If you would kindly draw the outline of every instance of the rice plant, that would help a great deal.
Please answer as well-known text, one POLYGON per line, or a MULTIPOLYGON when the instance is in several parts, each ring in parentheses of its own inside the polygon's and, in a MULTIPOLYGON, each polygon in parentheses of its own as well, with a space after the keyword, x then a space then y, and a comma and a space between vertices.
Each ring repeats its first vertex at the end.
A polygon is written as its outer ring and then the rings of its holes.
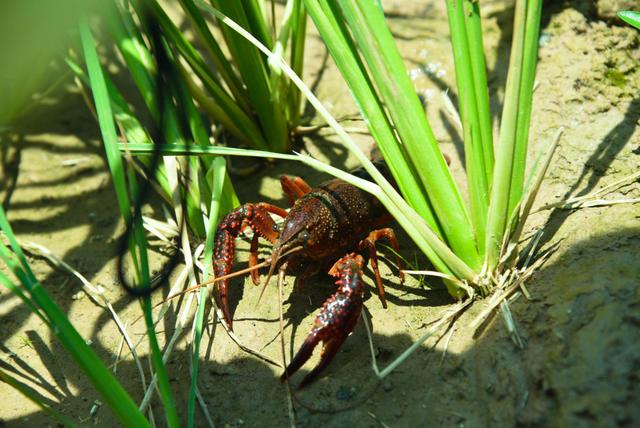
MULTIPOLYGON (((286 153, 290 147, 292 133, 300 122, 300 93, 263 58, 256 48, 223 25, 214 35, 211 25, 192 0, 180 0, 178 12, 171 8, 177 4, 162 5, 156 0, 136 1, 115 2, 105 18, 105 22, 115 43, 140 91, 153 119, 158 119, 157 90, 152 82, 156 72, 153 66, 153 57, 158 53, 149 50, 144 40, 149 40, 149 20, 153 19, 158 24, 164 47, 177 67, 176 73, 184 83, 185 90, 210 121, 221 126, 238 143, 248 147, 286 153), (183 17, 191 26, 194 40, 189 40, 170 15, 183 17)), ((211 4, 233 18, 259 37, 262 43, 281 55, 290 52, 290 60, 298 73, 302 73, 306 16, 300 0, 288 1, 279 26, 270 25, 264 2, 255 0, 244 2, 227 2, 212 0, 211 4)))
POLYGON ((471 291, 464 283, 480 291, 495 277, 506 248, 504 243, 513 241, 514 219, 521 223, 526 219, 518 214, 525 196, 524 180, 541 7, 540 1, 517 1, 515 8, 514 33, 502 121, 495 146, 491 126, 484 57, 479 3, 474 1, 452 0, 446 2, 455 64, 460 114, 463 130, 469 202, 464 201, 458 186, 450 174, 390 32, 384 24, 384 14, 376 1, 350 2, 318 1, 309 0, 304 3, 352 91, 386 160, 390 164, 403 200, 386 184, 378 183, 389 198, 389 209, 405 225, 412 218, 402 214, 402 208, 408 204, 421 220, 420 230, 410 235, 429 257, 438 271, 454 276, 459 281, 447 281, 451 294, 459 298, 471 291))
MULTIPOLYGON (((529 129, 537 56, 542 0, 519 0, 515 1, 512 45, 503 107, 498 135, 493 136, 483 45, 480 3, 474 0, 446 0, 446 5, 456 73, 459 116, 463 131, 468 199, 464 199, 446 164, 385 19, 380 2, 373 0, 350 2, 330 0, 305 0, 305 6, 351 91, 362 114, 395 179, 397 189, 382 177, 339 125, 310 93, 304 92, 310 101, 365 167, 376 183, 365 182, 306 156, 300 158, 312 166, 333 174, 376 195, 429 259, 444 281, 452 297, 462 299, 493 294, 484 316, 499 306, 508 325, 514 326, 504 298, 512 294, 542 261, 543 257, 529 265, 537 241, 533 240, 522 252, 519 241, 536 195, 561 135, 560 129, 544 155, 540 155, 526 182, 529 129)), ((431 329, 394 362, 381 372, 374 368, 380 378, 388 374, 436 330, 431 329)), ((466 308, 470 299, 459 305, 457 311, 466 308)))
MULTIPOLYGON (((323 0, 306 0, 305 5, 357 102, 374 138, 393 173, 399 192, 378 173, 366 157, 284 61, 262 46, 261 51, 281 67, 301 89, 310 102, 349 147, 377 183, 364 182, 306 156, 299 156, 303 161, 349 181, 377 195, 439 271, 446 275, 450 294, 459 298, 490 289, 507 261, 513 261, 512 244, 518 240, 539 180, 528 180, 529 186, 525 187, 526 160, 541 11, 541 2, 536 0, 520 0, 515 3, 514 30, 504 106, 498 136, 492 135, 479 6, 478 1, 450 0, 446 2, 455 63, 460 115, 463 128, 469 201, 465 201, 446 164, 391 34, 385 23, 384 14, 378 1, 342 2, 323 0)), ((199 0, 198 5, 242 33, 243 28, 199 0)), ((548 156, 537 170, 538 178, 548 165, 548 156)), ((245 36, 258 46, 261 42, 245 32, 245 36)))

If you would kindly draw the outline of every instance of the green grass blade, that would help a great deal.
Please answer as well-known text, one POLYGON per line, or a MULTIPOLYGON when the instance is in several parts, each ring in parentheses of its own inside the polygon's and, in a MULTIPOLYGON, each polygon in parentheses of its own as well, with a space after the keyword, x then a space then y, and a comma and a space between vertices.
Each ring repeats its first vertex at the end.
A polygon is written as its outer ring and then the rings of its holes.
POLYGON ((514 158, 511 179, 508 214, 512 214, 522 198, 526 166, 529 132, 532 104, 533 90, 537 60, 539 34, 542 4, 542 0, 529 0, 527 4, 525 36, 524 41, 524 52, 518 112, 515 141, 514 158))
MULTIPOLYGON (((132 214, 131 207, 128 197, 129 188, 134 198, 137 192, 135 185, 135 179, 128 181, 131 188, 127 185, 124 168, 118 147, 117 136, 107 89, 89 26, 84 19, 80 24, 80 34, 95 104, 108 162, 111 171, 120 210, 126 224, 130 224, 132 214)), ((165 368, 162 362, 151 316, 151 305, 147 297, 143 302, 148 336, 155 368, 158 374, 159 385, 165 413, 169 426, 177 426, 177 412, 170 393, 168 379, 165 368)), ((146 260, 146 244, 140 216, 136 216, 132 238, 129 242, 130 253, 134 261, 140 284, 148 286, 149 282, 148 264, 146 260)))
POLYGON ((231 212, 230 211, 240 205, 240 202, 238 197, 233 186, 233 184, 228 174, 225 175, 225 179, 223 187, 223 195, 225 195, 221 202, 222 206, 221 211, 223 213, 231 212))
MULTIPOLYGON (((454 57, 459 103, 459 107, 463 129, 467 180, 471 210, 471 214, 475 231, 477 242, 485 242, 485 235, 486 219, 488 207, 488 193, 489 185, 483 145, 477 95, 476 89, 480 82, 476 82, 476 67, 472 63, 470 44, 480 42, 480 52, 482 48, 482 39, 473 41, 469 39, 470 28, 467 28, 467 22, 473 20, 474 9, 469 10, 464 6, 470 6, 467 1, 459 0, 447 0, 447 9, 454 57), (469 13, 471 17, 466 18, 469 13)), ((484 253, 480 249, 480 254, 484 253)))
POLYGON ((617 13, 618 17, 627 23, 640 30, 640 12, 634 11, 621 11, 617 13))
POLYGON ((179 0, 183 8, 194 25, 203 42, 203 46, 207 51, 214 66, 224 81, 237 102, 241 105, 244 111, 249 111, 249 106, 247 94, 240 80, 228 61, 219 44, 213 36, 206 21, 200 11, 192 0, 179 0))
POLYGON ((242 5, 249 25, 248 29, 250 29, 252 34, 264 45, 271 50, 273 49, 273 41, 267 20, 263 9, 258 0, 243 0, 242 5))
POLYGON ((95 105, 105 150, 115 189, 120 213, 127 222, 131 215, 131 206, 128 197, 125 173, 120 153, 117 148, 118 140, 112 113, 110 100, 103 73, 98 58, 88 24, 82 20, 80 27, 81 40, 95 105))
POLYGON ((371 0, 356 2, 341 2, 340 6, 362 53, 368 65, 372 76, 387 108, 402 142, 414 164, 431 202, 448 243, 460 257, 475 269, 479 269, 481 263, 475 239, 475 234, 465 205, 458 188, 451 175, 432 131, 425 117, 423 109, 405 67, 392 35, 385 23, 384 15, 376 2, 371 0), (396 101, 402 99, 401 103, 396 101))
MULTIPOLYGON (((213 162, 211 172, 213 187, 211 201, 211 205, 209 211, 209 222, 207 226, 206 238, 203 259, 205 268, 203 274, 203 280, 209 280, 208 275, 212 260, 214 237, 218 221, 221 211, 222 199, 228 199, 227 195, 224 195, 224 184, 226 173, 226 163, 223 157, 216 157, 213 162)), ((195 413, 196 389, 199 366, 199 362, 200 346, 203 332, 205 303, 208 296, 208 287, 202 287, 199 292, 200 294, 200 302, 196 316, 193 358, 193 364, 187 410, 187 425, 192 428, 195 423, 195 413)))
MULTIPOLYGON (((230 31, 225 25, 220 27, 225 34, 230 51, 247 88, 248 94, 266 138, 268 149, 279 152, 286 152, 289 148, 288 130, 283 111, 272 97, 272 88, 270 82, 270 75, 266 62, 258 50, 234 31, 230 31)), ((254 12, 247 12, 247 8, 252 9, 254 1, 245 2, 225 1, 212 0, 212 4, 225 15, 229 16, 242 27, 246 29, 252 29, 248 17, 254 12)))
POLYGON ((486 176, 486 180, 489 188, 493 177, 494 155, 492 121, 490 107, 484 50, 483 36, 481 24, 480 5, 478 1, 469 0, 465 0, 465 7, 469 10, 465 15, 469 50, 474 82, 474 87, 478 113, 480 138, 484 160, 484 168, 486 176))
MULTIPOLYGON (((286 119, 290 117, 293 106, 286 104, 290 101, 289 94, 290 86, 289 81, 279 68, 276 63, 268 62, 270 73, 270 83, 272 90, 272 101, 282 106, 286 119)), ((293 14, 295 0, 287 0, 282 16, 278 34, 276 35, 274 45, 272 49, 273 54, 280 57, 284 57, 290 37, 293 23, 295 18, 293 14)))
POLYGON ((168 144, 152 146, 146 144, 134 143, 119 143, 118 147, 123 152, 127 151, 135 155, 146 155, 158 150, 160 154, 165 155, 177 156, 200 155, 225 155, 234 156, 255 157, 270 158, 288 160, 298 160, 295 155, 255 150, 242 149, 220 146, 199 146, 180 144, 168 144))
POLYGON ((347 30, 336 15, 334 8, 325 2, 307 1, 306 7, 341 72, 355 97, 372 134, 389 166, 401 192, 410 204, 427 222, 438 235, 442 236, 440 229, 425 194, 424 190, 413 165, 405 161, 405 157, 392 126, 385 112, 384 107, 369 78, 365 66, 360 59, 354 44, 347 30))
POLYGON ((160 107, 157 103, 157 91, 156 82, 157 70, 151 54, 145 45, 130 15, 118 10, 114 4, 112 7, 105 8, 109 11, 106 21, 112 34, 115 39, 116 45, 127 66, 127 69, 135 82, 150 113, 152 118, 156 121, 160 118, 160 107))
POLYGON ((172 395, 167 370, 162 358, 162 353, 160 349, 155 331, 155 326, 153 321, 152 310, 153 306, 149 296, 146 296, 141 299, 141 304, 147 329, 147 335, 149 342, 149 346, 151 350, 151 360, 157 376, 160 395, 164 408, 166 420, 169 427, 176 428, 180 426, 176 408, 172 395))
POLYGON ((487 222, 486 257, 486 266, 491 272, 499 261, 499 254, 508 220, 508 212, 511 182, 513 168, 517 127, 518 109, 520 102, 526 15, 526 0, 516 0, 514 23, 514 31, 505 94, 504 104, 498 144, 496 152, 496 160, 490 198, 490 204, 487 222))
MULTIPOLYGON (((223 126, 244 142, 254 147, 265 148, 269 147, 261 133, 252 120, 225 91, 211 73, 206 64, 198 52, 187 40, 179 29, 173 23, 158 3, 154 0, 150 0, 148 3, 162 28, 167 39, 169 39, 196 74, 212 97, 214 102, 210 105, 208 110, 216 120, 220 121, 223 126)), ((195 90, 195 85, 189 85, 190 90, 195 90)))
MULTIPOLYGON (((187 161, 189 165, 188 190, 186 194, 186 206, 188 218, 188 223, 194 233, 199 237, 205 237, 205 227, 202 214, 201 187, 207 184, 199 179, 204 176, 199 169, 201 165, 197 157, 190 157, 187 161)), ((193 102, 185 85, 177 71, 178 70, 174 70, 173 79, 173 84, 176 88, 178 105, 188 123, 191 138, 198 146, 209 146, 209 140, 208 134, 201 117, 193 102)), ((205 168, 211 163, 211 159, 203 158, 203 165, 205 168)))
MULTIPOLYGON (((298 76, 303 76, 306 30, 307 14, 303 4, 303 0, 294 0, 293 11, 293 20, 291 32, 291 54, 290 59, 291 67, 298 76)), ((288 104, 289 108, 289 120, 291 128, 294 129, 299 125, 301 112, 301 94, 297 87, 292 85, 289 90, 288 94, 289 98, 288 104)))
MULTIPOLYGON (((139 412, 135 403, 113 376, 109 370, 73 327, 66 316, 52 300, 37 280, 30 268, 7 220, 4 210, 0 206, 0 229, 7 236, 14 252, 21 262, 22 276, 15 272, 22 284, 29 292, 34 305, 45 315, 51 327, 52 331, 88 378, 124 426, 133 427, 139 427, 150 426, 143 415, 139 412)), ((0 250, 5 246, 0 245, 0 250)))
MULTIPOLYGON (((132 111, 121 93, 110 78, 107 75, 103 75, 105 81, 115 120, 119 124, 124 136, 127 141, 150 144, 152 143, 150 136, 132 111)), ((79 65, 69 58, 64 59, 67 64, 76 75, 86 86, 90 88, 91 84, 86 74, 79 65)), ((171 192, 169 188, 165 171, 162 166, 156 170, 155 175, 160 187, 164 193, 165 198, 170 197, 171 192)), ((148 164, 147 160, 143 159, 144 164, 148 164)))

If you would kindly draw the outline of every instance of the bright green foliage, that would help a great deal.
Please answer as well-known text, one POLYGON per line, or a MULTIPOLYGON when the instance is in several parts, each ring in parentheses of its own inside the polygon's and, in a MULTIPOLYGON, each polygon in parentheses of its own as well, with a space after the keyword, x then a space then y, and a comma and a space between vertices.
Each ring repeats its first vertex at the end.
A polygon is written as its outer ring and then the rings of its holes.
MULTIPOLYGON (((306 5, 341 72, 351 71, 344 79, 354 88, 355 83, 363 82, 358 90, 352 89, 364 114, 371 111, 380 118, 376 122, 376 133, 386 138, 377 141, 405 197, 436 231, 441 232, 462 259, 476 269, 480 269, 481 263, 473 237, 473 231, 466 207, 449 171, 429 125, 425 119, 421 104, 414 90, 392 36, 385 24, 382 12, 375 2, 348 2, 306 1, 306 5), (349 56, 355 65, 349 65, 343 56, 349 56), (397 173, 408 170, 413 177, 397 173), (401 145, 394 137, 394 128, 401 145), (386 131, 381 131, 379 127, 387 127, 386 131)), ((375 120, 367 120, 372 125, 375 120)))
MULTIPOLYGON (((135 56, 144 52, 143 40, 150 37, 150 27, 144 22, 152 19, 157 21, 161 35, 174 60, 179 64, 179 72, 191 96, 207 114, 213 122, 219 123, 238 141, 253 148, 282 152, 289 151, 291 132, 298 126, 300 117, 300 99, 298 91, 263 59, 256 48, 222 25, 219 32, 214 32, 193 0, 179 0, 183 14, 193 26, 200 50, 188 39, 176 23, 169 16, 168 9, 155 0, 142 1, 130 0, 140 25, 134 24, 129 8, 117 7, 108 20, 110 29, 132 75, 144 62, 134 63, 126 58, 125 50, 128 43, 136 44, 135 56)), ((261 0, 234 2, 210 0, 212 4, 242 24, 246 28, 257 35, 271 49, 278 50, 282 55, 290 42, 291 62, 296 65, 296 72, 302 73, 306 15, 300 0, 289 0, 280 28, 270 28, 261 0)), ((136 79, 137 84, 145 83, 136 79)))
POLYGON ((638 29, 640 29, 640 12, 632 11, 621 11, 617 13, 617 14, 619 18, 638 29))
MULTIPOLYGON (((500 133, 495 148, 489 105, 480 16, 480 3, 473 0, 446 0, 455 62, 460 115, 462 120, 469 194, 469 204, 465 203, 445 164, 392 37, 384 22, 383 13, 377 0, 346 2, 331 0, 305 0, 305 5, 351 90, 406 200, 424 220, 428 226, 461 261, 446 255, 431 244, 431 251, 425 251, 438 269, 446 273, 464 271, 464 265, 454 271, 452 263, 465 262, 480 282, 485 282, 499 263, 503 248, 513 227, 508 221, 519 209, 522 197, 527 145, 541 9, 541 0, 517 0, 513 47, 500 133)), ((460 284, 448 284, 450 292, 458 297, 461 293, 460 284)), ((392 213, 401 224, 407 213, 391 209, 392 213)), ((418 237, 410 233, 417 244, 418 237)))
MULTIPOLYGON (((147 243, 142 224, 141 212, 139 208, 138 187, 131 165, 127 165, 127 172, 117 147, 117 137, 108 89, 98 57, 88 24, 82 20, 80 27, 81 40, 94 100, 107 155, 108 164, 111 171, 121 213, 128 227, 129 249, 136 273, 136 283, 138 287, 145 288, 150 287, 150 276, 147 252, 147 243)), ((151 350, 151 358, 158 377, 158 383, 168 425, 173 426, 178 426, 177 412, 170 389, 166 367, 163 362, 155 331, 152 317, 150 296, 147 295, 141 299, 141 303, 147 328, 147 334, 151 350)))
MULTIPOLYGON (((4 266, 17 278, 17 283, 0 270, 0 284, 10 290, 24 302, 50 329, 79 367, 88 378, 118 418, 122 426, 133 427, 141 427, 150 426, 138 409, 136 404, 115 378, 103 362, 87 344, 70 322, 66 316, 50 297, 35 277, 18 242, 7 220, 4 210, 0 206, 0 230, 9 243, 9 247, 4 244, 4 240, 0 240, 0 257, 4 266)), ((37 402, 43 409, 66 424, 70 422, 68 418, 54 413, 45 403, 38 402, 37 396, 30 395, 30 390, 22 387, 20 381, 10 376, 5 371, 0 371, 0 380, 8 383, 23 393, 30 399, 37 402)))
MULTIPOLYGON (((181 224, 181 216, 186 215, 187 224, 195 235, 206 240, 204 259, 211 260, 214 233, 219 217, 239 203, 228 176, 224 159, 198 156, 192 153, 213 148, 209 122, 220 124, 232 141, 271 152, 287 152, 290 146, 290 136, 300 120, 300 94, 281 73, 279 68, 271 66, 254 47, 225 28, 217 32, 212 29, 192 0, 180 0, 184 15, 190 20, 202 50, 197 49, 172 20, 168 9, 155 0, 141 1, 133 0, 113 3, 103 18, 110 35, 135 83, 148 114, 135 113, 122 93, 103 71, 99 62, 94 41, 86 23, 80 27, 86 70, 70 57, 67 61, 73 71, 91 90, 121 213, 128 227, 128 248, 135 274, 135 286, 145 290, 150 283, 147 243, 140 207, 148 196, 149 182, 141 181, 137 174, 142 168, 147 170, 143 180, 149 180, 176 213, 176 223, 181 224), (142 165, 124 160, 137 144, 145 154, 136 158, 142 165), (165 152, 187 151, 187 155, 173 159, 160 157, 160 148, 165 152), (120 151, 119 141, 124 141, 124 151, 120 151)), ((290 0, 287 4, 280 29, 270 29, 260 1, 222 2, 217 5, 240 21, 282 56, 290 43, 291 61, 301 74, 303 63, 306 14, 300 0, 290 0)), ((143 296, 141 300, 154 367, 168 425, 176 426, 178 422, 176 409, 155 331, 149 296, 143 296)), ((193 427, 194 420, 199 344, 201 340, 207 289, 203 287, 195 325, 193 379, 187 403, 187 423, 193 427)))
MULTIPOLYGON (((203 95, 221 114, 217 119, 233 135, 234 129, 244 133, 243 140, 267 148, 260 130, 253 120, 225 90, 212 71, 208 69, 203 59, 172 22, 161 7, 155 2, 134 3, 140 23, 138 27, 129 11, 112 8, 105 18, 114 40, 139 91, 153 123, 147 124, 133 112, 122 94, 108 76, 102 77, 106 83, 106 99, 112 105, 113 119, 101 118, 101 131, 117 123, 122 134, 120 138, 133 143, 163 143, 152 139, 161 136, 164 141, 174 144, 193 144, 204 147, 210 145, 210 131, 195 103, 192 91, 204 94, 189 77, 179 58, 191 66, 196 74, 202 76, 203 86, 219 96, 214 104, 210 102, 210 95, 203 95), (157 24, 154 28, 161 32, 159 36, 167 60, 160 80, 156 58, 147 44, 150 39, 152 24, 157 24)), ((207 181, 207 172, 211 166, 211 160, 194 158, 185 161, 191 178, 189 190, 186 194, 186 206, 188 223, 195 234, 201 237, 205 237, 205 226, 202 207, 208 207, 211 200, 211 188, 213 184, 207 181)), ((154 173, 160 187, 163 191, 161 196, 170 202, 174 196, 164 167, 161 163, 154 173)), ((239 202, 228 179, 226 179, 224 209, 230 209, 239 202)), ((81 67, 69 59, 72 70, 95 92, 94 83, 89 81, 81 67)), ((142 164, 149 167, 151 157, 141 157, 142 164)), ((108 154, 111 146, 104 144, 108 154)), ((121 156, 116 150, 111 156, 121 156)), ((118 180, 118 173, 114 173, 114 179, 118 180)), ((97 109, 99 114, 105 109, 97 109)), ((119 200, 124 196, 118 194, 119 200)))

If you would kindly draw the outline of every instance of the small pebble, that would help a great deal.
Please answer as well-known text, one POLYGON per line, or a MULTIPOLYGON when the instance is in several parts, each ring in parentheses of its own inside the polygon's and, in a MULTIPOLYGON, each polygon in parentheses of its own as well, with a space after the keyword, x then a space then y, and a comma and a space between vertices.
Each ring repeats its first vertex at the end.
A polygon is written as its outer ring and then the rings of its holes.
POLYGON ((355 395, 356 389, 355 387, 351 387, 341 386, 336 393, 336 397, 338 400, 345 401, 350 399, 355 395))

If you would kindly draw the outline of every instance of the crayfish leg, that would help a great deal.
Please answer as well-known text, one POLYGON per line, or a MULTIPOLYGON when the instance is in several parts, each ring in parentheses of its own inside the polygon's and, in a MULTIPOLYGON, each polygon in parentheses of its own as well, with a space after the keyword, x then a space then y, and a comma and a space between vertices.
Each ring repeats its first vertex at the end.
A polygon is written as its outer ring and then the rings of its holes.
POLYGON ((397 254, 397 263, 399 270, 399 277, 402 283, 404 280, 404 272, 403 274, 404 265, 399 255, 399 245, 394 231, 390 228, 383 228, 385 229, 373 230, 359 245, 359 250, 368 249, 369 253, 369 258, 371 267, 375 275, 379 298, 384 308, 387 308, 386 298, 381 276, 379 271, 376 245, 376 242, 382 238, 386 238, 390 243, 392 248, 397 254))
MULTIPOLYGON (((250 269, 251 268, 259 264, 258 252, 259 238, 259 234, 254 234, 251 244, 248 263, 250 269)), ((258 269, 253 269, 250 273, 254 285, 259 285, 260 281, 260 274, 258 269)))
POLYGON ((297 176, 292 178, 285 176, 280 177, 281 186, 288 198, 290 206, 294 206, 295 200, 305 195, 311 191, 311 186, 307 183, 302 178, 297 176))

